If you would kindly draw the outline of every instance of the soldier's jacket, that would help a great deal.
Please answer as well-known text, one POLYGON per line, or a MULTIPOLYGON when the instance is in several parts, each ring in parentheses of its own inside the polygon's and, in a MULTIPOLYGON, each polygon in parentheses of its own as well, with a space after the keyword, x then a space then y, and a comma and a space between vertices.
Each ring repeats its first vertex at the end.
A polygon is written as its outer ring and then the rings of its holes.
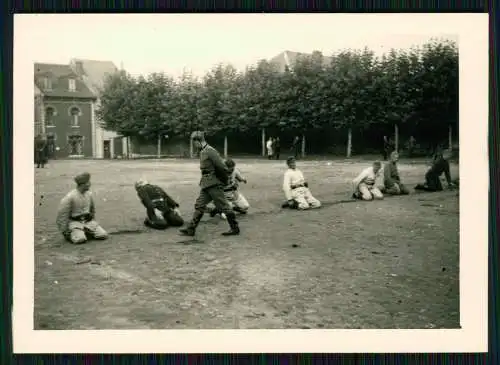
POLYGON ((430 169, 428 170, 427 175, 432 176, 439 176, 444 172, 447 182, 449 183, 451 182, 451 178, 449 162, 443 158, 436 158, 433 162, 433 163, 430 169))
POLYGON ((199 184, 202 190, 216 185, 227 185, 229 176, 229 171, 224 161, 218 152, 212 146, 205 144, 202 148, 200 152, 200 162, 201 178, 199 184))
POLYGON ((61 201, 58 209, 56 221, 57 226, 60 232, 64 233, 67 231, 70 220, 83 221, 88 221, 94 219, 95 215, 95 206, 91 191, 89 191, 82 193, 76 189, 74 189, 67 194, 61 201))
POLYGON ((385 165, 384 170, 384 185, 387 187, 392 187, 395 183, 399 184, 401 182, 398 170, 397 164, 393 162, 389 162, 385 165))
POLYGON ((140 200, 147 210, 147 214, 150 219, 153 219, 155 216, 155 209, 159 201, 160 202, 164 202, 166 209, 170 209, 172 210, 180 206, 174 199, 172 199, 160 186, 149 184, 141 186, 137 189, 137 193, 140 200))
POLYGON ((38 151, 43 151, 45 149, 46 145, 46 141, 43 139, 35 139, 35 150, 38 151))

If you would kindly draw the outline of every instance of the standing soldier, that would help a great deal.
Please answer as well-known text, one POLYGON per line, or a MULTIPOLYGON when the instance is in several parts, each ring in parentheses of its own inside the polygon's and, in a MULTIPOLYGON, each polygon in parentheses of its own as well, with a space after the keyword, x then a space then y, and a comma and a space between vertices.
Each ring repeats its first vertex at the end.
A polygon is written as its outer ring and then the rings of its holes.
POLYGON ((276 137, 275 142, 274 151, 276 159, 277 160, 279 160, 280 156, 280 152, 281 148, 280 139, 279 137, 276 137))
POLYGON ((298 159, 299 155, 300 145, 300 140, 299 136, 295 136, 295 137, 292 144, 291 150, 293 154, 295 159, 298 159))
POLYGON ((98 223, 95 219, 95 205, 90 190, 90 173, 82 173, 74 178, 77 185, 76 189, 69 192, 61 201, 57 215, 56 221, 58 228, 64 237, 69 241, 75 244, 81 244, 86 242, 88 238, 92 238, 102 240, 108 238, 108 234, 98 223))
POLYGON ((267 154, 269 160, 271 160, 273 156, 273 140, 270 136, 266 144, 267 154))
POLYGON ((224 161, 216 150, 206 142, 202 132, 195 132, 192 137, 193 145, 199 152, 201 176, 200 184, 200 192, 195 204, 195 210, 191 222, 184 228, 180 229, 181 234, 189 236, 194 236, 197 227, 207 209, 207 205, 213 201, 216 209, 225 214, 230 227, 229 231, 222 233, 223 236, 238 235, 240 231, 236 217, 231 205, 225 197, 223 187, 228 184, 229 175, 229 171, 224 161))
POLYGON ((40 167, 44 168, 46 161, 46 144, 47 146, 46 140, 42 134, 38 134, 35 140, 34 149, 35 147, 35 163, 37 164, 37 168, 41 168, 40 167))

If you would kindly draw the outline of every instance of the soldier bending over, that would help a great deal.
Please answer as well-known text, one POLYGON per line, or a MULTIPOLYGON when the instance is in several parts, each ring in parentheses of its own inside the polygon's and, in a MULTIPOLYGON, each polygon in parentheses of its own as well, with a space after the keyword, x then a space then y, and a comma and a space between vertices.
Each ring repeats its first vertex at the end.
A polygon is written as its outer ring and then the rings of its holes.
POLYGON ((451 157, 451 153, 448 151, 443 152, 437 152, 434 160, 432 165, 425 175, 425 184, 418 184, 415 188, 415 190, 421 190, 433 192, 440 191, 444 190, 442 184, 440 180, 440 176, 444 173, 448 186, 448 188, 452 188, 455 186, 452 181, 450 172, 449 159, 451 157))

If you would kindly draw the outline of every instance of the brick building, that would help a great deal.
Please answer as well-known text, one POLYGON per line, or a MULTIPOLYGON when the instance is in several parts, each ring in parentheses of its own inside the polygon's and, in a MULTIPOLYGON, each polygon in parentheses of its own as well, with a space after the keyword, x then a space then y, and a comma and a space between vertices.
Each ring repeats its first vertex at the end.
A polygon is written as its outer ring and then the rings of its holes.
MULTIPOLYGON (((99 96, 106 79, 119 71, 112 61, 102 61, 78 59, 71 59, 70 66, 73 71, 78 74, 81 79, 97 98, 95 101, 94 110, 97 110, 100 104, 100 100, 99 96)), ((103 130, 97 117, 95 117, 93 128, 93 156, 96 158, 112 158, 116 156, 122 156, 127 154, 127 150, 128 144, 126 138, 119 136, 116 132, 103 130)))
POLYGON ((93 138, 94 112, 96 97, 79 76, 69 65, 34 63, 35 100, 37 100, 37 87, 40 92, 38 96, 38 108, 43 109, 43 113, 39 118, 46 134, 48 147, 49 158, 72 158, 93 157, 93 138))

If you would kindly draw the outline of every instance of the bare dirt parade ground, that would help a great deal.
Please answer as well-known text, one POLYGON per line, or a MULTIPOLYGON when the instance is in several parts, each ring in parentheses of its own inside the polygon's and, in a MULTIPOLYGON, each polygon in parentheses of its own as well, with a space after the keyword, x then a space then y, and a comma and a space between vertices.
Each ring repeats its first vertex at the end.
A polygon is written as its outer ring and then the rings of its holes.
MULTIPOLYGON (((249 181, 240 188, 252 206, 249 215, 239 217, 241 236, 223 237, 219 234, 229 228, 223 219, 206 215, 200 225, 195 240, 180 236, 176 227, 157 232, 143 226, 145 211, 134 190, 134 182, 141 177, 161 186, 181 204, 181 211, 186 221, 190 219, 197 194, 200 173, 198 160, 181 160, 51 161, 45 169, 35 169, 35 329, 135 329, 330 328, 334 329, 405 328, 459 328, 459 199, 455 190, 433 193, 419 193, 370 202, 344 202, 350 198, 351 181, 371 160, 334 160, 298 161, 298 168, 304 172, 312 192, 324 204, 320 210, 300 212, 280 208, 284 198, 281 186, 286 162, 235 158, 237 166, 249 181), (98 221, 111 235, 107 241, 91 241, 84 245, 72 245, 63 241, 56 229, 55 218, 60 199, 74 187, 73 177, 84 170, 90 173, 98 221)), ((404 183, 411 188, 422 180, 427 167, 424 161, 402 161, 399 168, 404 183)), ((452 178, 458 178, 458 165, 452 164, 452 178)))

